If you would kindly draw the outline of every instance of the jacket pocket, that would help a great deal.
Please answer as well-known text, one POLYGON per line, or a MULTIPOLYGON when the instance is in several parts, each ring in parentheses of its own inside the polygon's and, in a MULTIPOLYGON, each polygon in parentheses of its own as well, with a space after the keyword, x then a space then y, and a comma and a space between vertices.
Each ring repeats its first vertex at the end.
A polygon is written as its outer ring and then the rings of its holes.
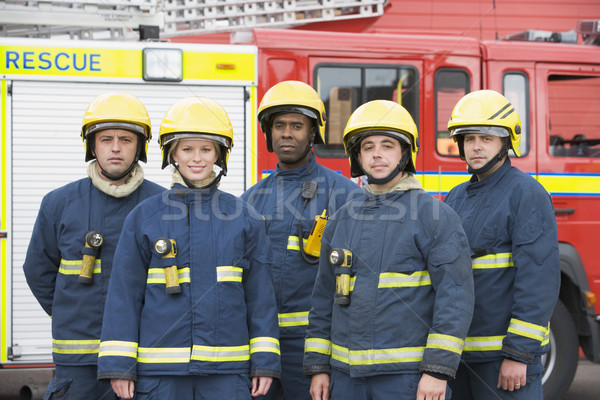
POLYGON ((70 400, 71 398, 70 387, 73 379, 61 379, 53 378, 48 386, 43 400, 54 400, 58 399, 63 400, 70 400))
POLYGON ((159 389, 160 378, 156 377, 139 377, 135 385, 135 393, 134 400, 160 400, 158 387, 159 389))

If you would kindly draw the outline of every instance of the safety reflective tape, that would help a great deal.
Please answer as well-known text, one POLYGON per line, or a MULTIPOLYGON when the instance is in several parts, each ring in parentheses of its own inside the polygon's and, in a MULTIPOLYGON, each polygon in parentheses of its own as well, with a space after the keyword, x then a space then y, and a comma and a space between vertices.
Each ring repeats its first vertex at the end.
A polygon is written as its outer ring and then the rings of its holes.
MULTIPOLYGON (((600 174, 594 173, 556 173, 540 172, 536 177, 536 173, 529 173, 533 178, 537 179, 552 196, 554 198, 558 196, 568 196, 595 197, 600 196, 600 174)), ((468 181, 472 175, 465 172, 449 171, 440 173, 439 171, 427 171, 415 175, 427 192, 434 195, 445 195, 453 188, 461 183, 468 181)))
MULTIPOLYGON (((98 78, 133 78, 142 79, 143 67, 143 48, 116 48, 96 47, 92 48, 74 47, 6 45, 1 45, 0 51, 5 59, 0 65, 0 75, 35 76, 85 77, 98 78)), ((181 67, 183 76, 188 80, 194 80, 230 82, 256 82, 256 50, 219 52, 197 51, 189 51, 185 49, 181 67), (236 67, 232 69, 214 68, 218 64, 230 64, 236 67)))
POLYGON ((122 356, 126 357, 137 358, 138 345, 136 342, 118 341, 104 341, 100 343, 99 357, 110 356, 122 356))
POLYGON ((453 352, 460 355, 462 352, 464 345, 464 341, 461 339, 453 336, 440 334, 429 334, 428 336, 426 348, 431 349, 439 349, 453 352))
POLYGON ((140 347, 138 350, 138 354, 137 361, 141 363, 189 363, 190 359, 190 347, 176 348, 144 348, 140 347))
POLYGON ((472 269, 487 269, 502 268, 515 267, 512 258, 512 252, 507 253, 489 254, 472 260, 472 269))
POLYGON ((100 339, 84 340, 65 340, 53 339, 53 352, 60 354, 95 354, 99 352, 100 339))
POLYGON ((469 337, 465 339, 464 351, 491 351, 502 350, 502 342, 505 336, 504 334, 500 336, 491 336, 469 337))
POLYGON ((280 355, 280 349, 279 340, 275 338, 267 337, 258 337, 250 340, 250 355, 259 352, 270 352, 275 353, 280 355))
POLYGON ((371 365, 397 363, 418 362, 422 360, 425 347, 406 347, 386 349, 351 350, 344 347, 332 343, 332 358, 344 363, 351 365, 371 365))
POLYGON ((282 313, 278 314, 279 327, 283 327, 298 326, 308 325, 308 317, 309 311, 302 311, 304 312, 286 313, 282 313))
POLYGON ((217 268, 217 282, 242 282, 242 277, 243 269, 239 267, 229 266, 221 266, 217 268))
POLYGON ((354 289, 356 278, 356 276, 352 276, 350 279, 350 291, 351 293, 354 289))
MULTIPOLYGON (((82 265, 82 260, 67 260, 61 259, 58 272, 65 275, 79 275, 81 271, 82 265)), ((101 260, 96 258, 93 273, 101 273, 101 260)))
POLYGON ((431 285, 431 280, 428 271, 416 271, 410 274, 389 272, 380 274, 378 288, 413 287, 431 285))
POLYGON ((330 356, 332 352, 332 342, 328 340, 324 339, 316 338, 306 338, 305 341, 304 352, 314 352, 330 356))
POLYGON ((542 341, 542 346, 548 345, 549 344, 550 334, 550 324, 548 324, 548 328, 543 340, 542 341))
POLYGON ((513 318, 511 318, 508 330, 508 332, 514 334, 543 342, 545 338, 548 333, 548 329, 542 326, 530 323, 513 318))
POLYGON ((218 347, 193 345, 191 359, 200 361, 215 362, 240 361, 245 361, 250 360, 250 354, 249 345, 237 346, 222 346, 218 347))
MULTIPOLYGON (((300 251, 299 241, 299 237, 295 236, 289 236, 288 238, 288 242, 287 249, 289 250, 293 250, 300 251)), ((303 239, 303 244, 306 245, 307 241, 307 239, 303 239)))
MULTIPOLYGON (((166 284, 164 268, 150 268, 148 271, 147 284, 166 284)), ((189 267, 184 268, 178 269, 178 281, 181 285, 181 283, 190 283, 190 271, 189 267)))

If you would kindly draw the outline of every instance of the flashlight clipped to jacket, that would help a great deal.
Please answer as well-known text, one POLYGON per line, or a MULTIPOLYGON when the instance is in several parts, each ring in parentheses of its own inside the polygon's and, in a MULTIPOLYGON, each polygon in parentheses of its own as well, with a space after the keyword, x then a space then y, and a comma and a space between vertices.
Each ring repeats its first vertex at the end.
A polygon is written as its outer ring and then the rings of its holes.
POLYGON ((89 231, 85 237, 85 244, 82 250, 82 265, 78 279, 79 282, 90 285, 93 281, 93 275, 98 251, 102 245, 103 241, 103 237, 102 234, 96 231, 89 231))
POLYGON ((162 257, 165 277, 166 289, 166 294, 176 294, 181 293, 181 289, 179 282, 178 269, 176 263, 176 259, 177 249, 175 239, 160 238, 155 241, 155 251, 162 257))
POLYGON ((352 263, 352 251, 345 249, 337 248, 331 250, 329 259, 331 264, 336 265, 336 284, 335 303, 344 306, 350 305, 350 278, 352 263))

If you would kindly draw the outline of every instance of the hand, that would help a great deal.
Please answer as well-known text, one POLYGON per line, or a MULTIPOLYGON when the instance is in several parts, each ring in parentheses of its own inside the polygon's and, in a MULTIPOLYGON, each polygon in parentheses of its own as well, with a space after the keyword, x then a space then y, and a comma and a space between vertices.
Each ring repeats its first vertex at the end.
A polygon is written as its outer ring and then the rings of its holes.
POLYGON ((501 366, 498 378, 498 383, 497 388, 510 391, 517 390, 526 385, 527 364, 509 359, 504 359, 501 366))
POLYGON ((251 397, 255 397, 267 394, 272 383, 273 379, 272 377, 252 377, 252 382, 251 397))
POLYGON ((310 390, 310 394, 313 400, 329 400, 329 392, 330 376, 327 374, 321 373, 323 374, 317 374, 312 376, 310 390))
POLYGON ((125 379, 110 379, 111 386, 117 397, 125 399, 129 399, 133 398, 135 385, 134 381, 125 379))
POLYGON ((444 380, 438 379, 430 375, 423 373, 418 385, 417 396, 417 400, 445 400, 446 389, 447 387, 447 382, 444 380))

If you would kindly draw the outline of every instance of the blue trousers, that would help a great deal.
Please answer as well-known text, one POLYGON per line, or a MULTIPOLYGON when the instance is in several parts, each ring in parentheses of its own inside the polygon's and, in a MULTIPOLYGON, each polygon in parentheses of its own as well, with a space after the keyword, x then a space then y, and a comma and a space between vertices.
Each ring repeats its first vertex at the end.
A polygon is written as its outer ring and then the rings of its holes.
MULTIPOLYGON (((352 378, 347 374, 332 368, 330 386, 330 400, 337 400, 416 400, 418 385, 422 375, 421 373, 413 373, 386 375, 380 375, 364 378, 352 378)), ((450 400, 450 388, 448 387, 446 393, 446 400, 450 400)))
POLYGON ((543 400, 542 383, 543 366, 540 357, 536 357, 532 363, 527 365, 527 372, 526 385, 512 392, 497 388, 498 376, 503 359, 496 360, 488 362, 471 362, 467 363, 462 360, 457 373, 456 379, 449 381, 451 388, 456 399, 464 400, 543 400))
POLYGON ((66 366, 56 365, 54 377, 49 384, 43 399, 46 400, 77 400, 81 399, 90 400, 115 400, 117 398, 111 387, 110 383, 106 381, 102 382, 97 380, 97 366, 66 366))
POLYGON ((311 400, 310 392, 310 378, 305 376, 303 372, 304 342, 304 338, 280 338, 281 366, 281 380, 274 379, 270 389, 267 395, 258 397, 257 400, 281 400, 285 398, 285 400, 311 400))
POLYGON ((135 391, 134 400, 247 400, 251 399, 250 391, 251 387, 251 382, 247 375, 215 375, 199 376, 138 376, 138 380, 135 384, 135 391))

